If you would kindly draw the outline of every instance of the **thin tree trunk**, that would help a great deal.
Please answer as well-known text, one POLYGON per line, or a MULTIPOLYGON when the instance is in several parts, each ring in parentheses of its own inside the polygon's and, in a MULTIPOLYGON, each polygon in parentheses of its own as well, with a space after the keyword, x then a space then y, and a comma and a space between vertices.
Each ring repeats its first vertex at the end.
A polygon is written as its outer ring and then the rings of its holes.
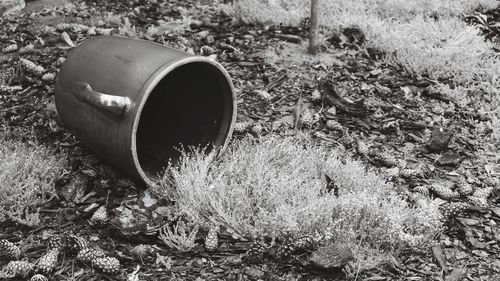
POLYGON ((317 53, 318 49, 319 26, 318 12, 319 0, 311 0, 311 6, 310 23, 309 44, 309 53, 313 55, 317 53))

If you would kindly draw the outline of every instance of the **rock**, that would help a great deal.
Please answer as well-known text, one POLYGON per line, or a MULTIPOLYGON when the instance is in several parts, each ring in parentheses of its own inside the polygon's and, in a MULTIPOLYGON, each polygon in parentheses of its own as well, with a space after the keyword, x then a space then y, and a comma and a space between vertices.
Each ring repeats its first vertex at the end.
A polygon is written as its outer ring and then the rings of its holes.
POLYGON ((334 106, 330 107, 324 114, 324 116, 328 119, 334 119, 336 116, 336 107, 334 106))
POLYGON ((448 145, 451 140, 453 133, 451 130, 440 127, 439 128, 435 128, 432 132, 431 136, 428 143, 427 144, 427 148, 432 152, 440 152, 445 150, 448 149, 448 145))
POLYGON ((456 166, 462 161, 462 157, 457 153, 453 152, 447 152, 442 155, 436 160, 438 165, 443 166, 456 166))

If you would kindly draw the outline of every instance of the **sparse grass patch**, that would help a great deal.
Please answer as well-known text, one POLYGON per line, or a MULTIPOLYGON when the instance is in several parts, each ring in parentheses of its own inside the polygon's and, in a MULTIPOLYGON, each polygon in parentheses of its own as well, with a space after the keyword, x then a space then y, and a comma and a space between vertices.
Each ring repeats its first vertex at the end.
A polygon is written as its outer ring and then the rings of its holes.
POLYGON ((9 219, 22 224, 32 226, 39 224, 40 221, 38 212, 38 208, 52 196, 55 195, 54 182, 63 167, 64 159, 56 155, 49 149, 39 145, 22 143, 8 139, 0 134, 0 223, 9 219))
MULTIPOLYGON (((447 0, 434 1, 430 0, 358 0, 350 1, 330 0, 321 2, 321 17, 320 21, 325 28, 335 30, 352 26, 359 26, 366 35, 369 46, 377 48, 387 53, 387 59, 392 62, 397 62, 418 75, 426 75, 434 79, 442 79, 451 80, 459 84, 468 84, 491 81, 500 75, 500 64, 491 44, 485 41, 484 37, 479 35, 479 30, 466 24, 458 17, 463 13, 470 13, 477 9, 492 9, 499 5, 498 1, 490 0, 461 1, 447 0)), ((310 1, 286 1, 238 0, 230 9, 234 15, 246 21, 295 25, 308 15, 310 1)))
POLYGON ((258 141, 244 140, 234 143, 222 157, 217 158, 215 152, 205 154, 201 151, 185 153, 177 166, 171 166, 155 191, 178 204, 179 209, 187 218, 204 226, 220 226, 247 238, 259 239, 265 237, 299 237, 306 234, 319 237, 322 244, 340 243, 348 246, 358 261, 362 263, 361 269, 375 266, 384 260, 387 254, 397 254, 401 249, 427 244, 441 228, 437 206, 430 204, 426 208, 410 206, 385 180, 359 163, 349 159, 343 159, 333 151, 313 144, 309 139, 267 137, 258 141), (338 194, 327 189, 326 175, 332 179, 338 189, 338 194))

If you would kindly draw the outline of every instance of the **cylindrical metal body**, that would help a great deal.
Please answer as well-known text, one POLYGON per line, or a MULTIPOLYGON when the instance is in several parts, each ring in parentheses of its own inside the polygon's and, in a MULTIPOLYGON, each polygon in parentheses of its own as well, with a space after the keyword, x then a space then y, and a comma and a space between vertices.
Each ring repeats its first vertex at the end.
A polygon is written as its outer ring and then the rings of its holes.
POLYGON ((214 146, 222 149, 226 147, 232 132, 236 114, 236 101, 231 79, 221 65, 207 58, 195 56, 151 42, 112 36, 101 36, 86 41, 74 49, 62 66, 56 82, 56 107, 63 124, 83 143, 105 160, 149 184, 153 183, 153 178, 167 166, 168 162, 179 155, 179 150, 191 146, 214 146))

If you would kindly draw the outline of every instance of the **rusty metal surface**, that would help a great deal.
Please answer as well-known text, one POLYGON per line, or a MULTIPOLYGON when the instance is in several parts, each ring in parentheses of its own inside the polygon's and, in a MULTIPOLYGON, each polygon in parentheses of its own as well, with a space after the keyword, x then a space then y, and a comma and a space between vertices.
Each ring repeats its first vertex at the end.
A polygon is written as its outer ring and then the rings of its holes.
POLYGON ((206 145, 212 143, 224 149, 231 135, 236 113, 236 106, 233 86, 227 73, 219 64, 202 57, 192 56, 183 52, 151 42, 112 36, 101 36, 86 41, 74 49, 62 66, 56 82, 56 105, 58 113, 65 126, 84 144, 106 161, 151 185, 153 173, 159 172, 173 152, 171 146, 186 145, 206 145))

